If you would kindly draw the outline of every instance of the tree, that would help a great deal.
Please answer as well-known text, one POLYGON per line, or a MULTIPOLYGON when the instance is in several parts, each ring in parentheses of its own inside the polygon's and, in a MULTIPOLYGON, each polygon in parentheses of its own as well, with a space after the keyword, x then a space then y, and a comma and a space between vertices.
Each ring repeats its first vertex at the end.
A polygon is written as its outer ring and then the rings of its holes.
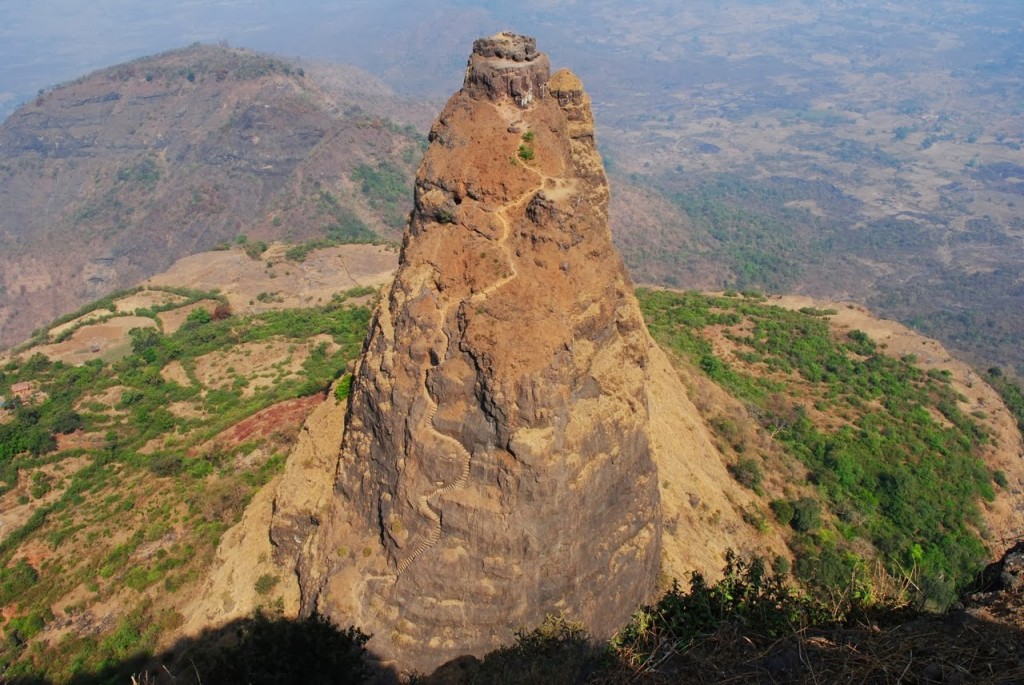
POLYGON ((78 413, 70 409, 65 409, 57 412, 52 419, 52 427, 55 432, 63 434, 70 434, 82 426, 82 418, 78 413))
POLYGON ((146 361, 151 363, 155 361, 156 357, 155 349, 160 343, 161 334, 154 328, 147 327, 145 328, 135 328, 130 330, 131 344, 133 353, 140 355, 146 361))
POLYGON ((822 522, 821 511, 821 507, 819 503, 816 499, 809 497, 802 497, 793 503, 793 516, 791 522, 792 527, 799 532, 809 532, 819 528, 822 522))

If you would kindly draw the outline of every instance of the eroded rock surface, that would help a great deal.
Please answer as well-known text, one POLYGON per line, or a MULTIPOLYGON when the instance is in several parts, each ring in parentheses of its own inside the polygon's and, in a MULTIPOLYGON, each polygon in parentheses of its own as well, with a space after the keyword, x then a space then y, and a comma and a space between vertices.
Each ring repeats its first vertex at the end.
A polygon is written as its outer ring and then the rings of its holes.
POLYGON ((460 654, 479 654, 512 640, 516 629, 535 627, 550 613, 564 612, 599 636, 614 632, 654 590, 661 539, 656 469, 651 457, 645 377, 650 342, 620 258, 612 246, 607 222, 608 186, 594 142, 590 102, 578 78, 564 70, 550 77, 547 57, 526 37, 503 34, 476 42, 463 89, 452 97, 431 130, 430 144, 417 177, 415 204, 393 288, 376 312, 355 377, 342 445, 332 512, 320 526, 318 543, 300 562, 305 607, 377 635, 369 646, 383 658, 424 672, 460 654))

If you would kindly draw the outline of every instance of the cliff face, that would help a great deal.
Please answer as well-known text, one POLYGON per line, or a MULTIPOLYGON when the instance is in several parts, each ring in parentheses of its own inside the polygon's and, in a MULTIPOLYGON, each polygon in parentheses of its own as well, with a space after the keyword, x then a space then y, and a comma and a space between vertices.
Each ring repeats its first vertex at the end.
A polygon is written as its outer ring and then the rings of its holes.
POLYGON ((656 470, 650 454, 645 378, 649 341, 630 284, 611 242, 607 221, 608 186, 594 142, 591 106, 578 78, 564 70, 549 77, 548 59, 526 37, 503 34, 476 42, 463 89, 452 97, 430 132, 430 145, 417 175, 415 204, 392 291, 376 312, 355 378, 341 453, 333 512, 321 527, 318 547, 301 562, 305 606, 377 634, 374 650, 406 666, 425 670, 455 655, 481 652, 511 640, 515 629, 537 625, 549 613, 563 611, 599 635, 612 633, 653 590, 661 539, 656 470))

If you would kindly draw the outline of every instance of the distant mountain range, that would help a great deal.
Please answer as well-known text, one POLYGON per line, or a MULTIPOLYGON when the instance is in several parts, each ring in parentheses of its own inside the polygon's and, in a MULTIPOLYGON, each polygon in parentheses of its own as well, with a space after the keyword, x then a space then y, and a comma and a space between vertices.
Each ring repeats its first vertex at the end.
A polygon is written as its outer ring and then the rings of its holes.
MULTIPOLYGON (((755 2, 685 6, 658 0, 637 13, 617 3, 595 2, 588 17, 575 16, 572 4, 526 3, 526 22, 538 22, 538 34, 558 47, 554 60, 572 58, 594 94, 598 144, 611 170, 613 235, 635 280, 684 288, 746 288, 854 300, 938 337, 982 367, 1001 366, 1016 374, 1023 366, 1024 303, 1019 283, 1021 139, 1018 122, 1020 79, 1013 33, 1004 28, 1021 10, 1011 2, 818 4, 792 0, 770 8, 755 2)), ((437 105, 402 101, 376 78, 350 68, 312 67, 234 49, 198 47, 108 70, 52 90, 17 111, 0 132, 0 345, 15 343, 49 318, 158 268, 150 247, 156 245, 169 258, 237 236, 311 238, 340 223, 310 184, 319 179, 338 202, 384 239, 398 237, 385 226, 410 208, 408 194, 370 202, 361 189, 376 193, 401 176, 409 193, 412 167, 401 148, 424 132, 437 105), (302 159, 333 137, 344 128, 349 149, 335 161, 302 159), (392 145, 359 121, 354 105, 373 118, 401 121, 392 145), (242 111, 255 96, 272 105, 256 121, 242 111), (285 121, 306 131, 288 140, 278 124, 285 121), (264 69, 241 68, 245 59, 265 60, 264 69), (303 97, 303 109, 276 97, 303 97), (132 171, 152 152, 156 156, 134 175, 132 171)), ((446 12, 403 13, 393 32, 403 40, 403 51, 376 49, 374 19, 362 6, 345 18, 366 30, 339 49, 406 92, 434 92, 457 77, 463 44, 484 27, 513 19, 502 7, 439 3, 460 17, 459 27, 439 34, 446 12)))

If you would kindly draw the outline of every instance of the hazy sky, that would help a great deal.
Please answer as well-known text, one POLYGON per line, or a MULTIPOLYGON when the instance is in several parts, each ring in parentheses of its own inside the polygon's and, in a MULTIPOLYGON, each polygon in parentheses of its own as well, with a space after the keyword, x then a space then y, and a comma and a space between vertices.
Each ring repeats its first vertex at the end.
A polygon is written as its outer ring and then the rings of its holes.
MULTIPOLYGON (((696 53, 727 55, 734 47, 740 51, 752 31, 779 41, 790 41, 801 31, 811 44, 839 31, 858 32, 864 38, 848 44, 879 50, 908 45, 934 26, 953 35, 949 45, 965 44, 955 34, 960 27, 981 17, 992 27, 1020 35, 1024 29, 1024 0, 649 0, 417 0, 139 0, 0 0, 0 117, 41 89, 112 64, 197 42, 218 42, 296 57, 354 64, 382 76, 403 92, 442 95, 457 87, 472 38, 508 28, 535 35, 556 66, 569 63, 586 78, 628 79, 632 69, 670 65, 668 79, 687 72, 689 56, 696 53), (915 26, 904 35, 897 35, 906 24, 915 26)), ((986 33, 977 43, 983 51, 991 38, 986 33)))
MULTIPOLYGON (((417 26, 437 26, 441 7, 447 8, 444 14, 451 14, 454 3, 375 0, 182 0, 172 3, 165 0, 23 0, 0 0, 0 113, 7 114, 14 105, 34 96, 38 90, 112 64, 197 42, 213 43, 225 40, 232 45, 273 52, 283 56, 333 60, 372 68, 381 53, 401 50, 402 42, 395 37, 415 33, 417 26)), ((466 28, 476 29, 488 12, 480 9, 489 3, 465 3, 456 14, 473 19, 466 28)))
POLYGON ((33 97, 37 91, 109 65, 197 42, 227 41, 232 45, 277 53, 284 56, 352 63, 379 72, 414 40, 420 45, 431 45, 430 34, 437 32, 436 50, 452 50, 454 39, 504 27, 498 19, 506 3, 427 0, 412 3, 401 0, 182 0, 173 3, 157 0, 0 0, 0 115, 6 116, 17 104, 33 97))

